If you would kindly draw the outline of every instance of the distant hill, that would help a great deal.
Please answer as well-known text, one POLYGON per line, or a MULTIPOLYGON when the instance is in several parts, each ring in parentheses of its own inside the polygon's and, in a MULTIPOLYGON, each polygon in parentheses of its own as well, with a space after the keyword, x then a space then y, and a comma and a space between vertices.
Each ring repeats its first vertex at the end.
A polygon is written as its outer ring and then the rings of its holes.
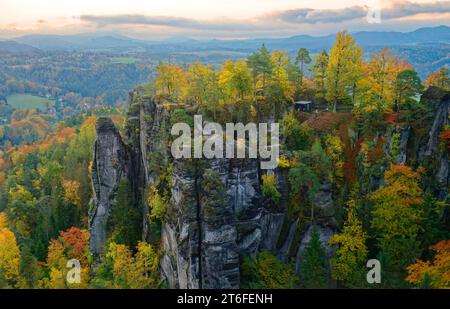
MULTIPOLYGON (((175 37, 160 41, 150 41, 133 39, 128 37, 114 34, 95 33, 73 35, 29 35, 16 38, 17 43, 9 41, 2 43, 11 49, 17 51, 21 50, 25 51, 35 48, 45 51, 78 51, 122 53, 144 52, 156 56, 155 58, 173 60, 183 63, 199 60, 211 63, 220 63, 227 59, 243 58, 265 44, 267 48, 271 50, 278 49, 287 51, 290 56, 294 56, 300 47, 306 48, 312 53, 318 53, 323 49, 330 49, 335 40, 335 34, 320 36, 301 35, 284 38, 262 38, 242 40, 197 40, 189 38, 175 37)), ((443 66, 450 67, 450 27, 446 26, 422 28, 409 32, 379 31, 365 31, 352 33, 358 44, 363 47, 365 59, 385 47, 393 50, 395 54, 409 61, 416 69, 420 76, 424 79, 430 73, 443 66)))
MULTIPOLYGON (((141 48, 150 49, 159 52, 164 52, 164 50, 177 51, 224 49, 243 51, 253 50, 264 43, 271 49, 278 49, 293 50, 301 46, 314 50, 331 47, 336 35, 316 36, 302 35, 285 38, 263 38, 243 40, 195 40, 187 38, 178 38, 161 41, 148 41, 132 39, 125 36, 94 34, 64 35, 29 35, 16 38, 17 42, 35 47, 44 50, 94 50, 117 49, 132 49, 141 48)), ((428 43, 443 43, 450 44, 450 27, 444 26, 421 28, 411 32, 366 31, 351 33, 360 46, 377 46, 412 45, 428 43)))
MULTIPOLYGON (((450 27, 444 26, 421 28, 411 32, 366 31, 351 33, 361 47, 376 46, 384 46, 388 47, 402 45, 413 45, 429 43, 443 43, 450 44, 450 27)), ((215 41, 229 46, 254 47, 265 43, 267 47, 274 49, 283 49, 288 50, 297 49, 301 46, 314 50, 317 49, 330 48, 335 40, 335 34, 323 36, 316 36, 302 35, 278 39, 255 39, 239 41, 215 41)))
POLYGON ((40 50, 36 48, 29 45, 23 44, 13 41, 0 41, 0 51, 14 53, 24 53, 35 52, 39 52, 40 50))
POLYGON ((17 38, 16 41, 20 43, 27 44, 46 51, 57 50, 71 51, 76 50, 99 50, 125 48, 137 48, 146 45, 141 42, 127 37, 107 35, 107 36, 91 34, 81 34, 79 35, 28 35, 17 38))

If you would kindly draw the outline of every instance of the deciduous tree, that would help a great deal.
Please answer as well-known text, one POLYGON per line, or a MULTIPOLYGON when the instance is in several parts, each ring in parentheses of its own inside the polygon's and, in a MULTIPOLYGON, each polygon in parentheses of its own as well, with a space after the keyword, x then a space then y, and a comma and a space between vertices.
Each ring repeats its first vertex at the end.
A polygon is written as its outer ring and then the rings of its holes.
POLYGON ((402 71, 410 68, 406 61, 402 61, 400 58, 392 56, 392 51, 387 49, 382 49, 380 53, 375 53, 372 59, 369 63, 363 65, 364 77, 360 80, 359 87, 361 88, 360 99, 363 108, 367 108, 369 106, 375 106, 376 108, 381 110, 392 109, 394 105, 395 83, 397 75, 402 71))
POLYGON ((240 100, 245 100, 246 96, 250 94, 252 89, 252 76, 246 61, 241 60, 235 61, 228 60, 223 64, 223 68, 219 73, 219 84, 223 87, 228 98, 233 101, 240 100))
POLYGON ((390 169, 385 172, 384 179, 386 186, 380 188, 371 194, 370 197, 374 204, 371 224, 375 231, 377 240, 377 244, 386 260, 386 268, 392 270, 400 270, 411 262, 416 257, 420 254, 420 243, 418 237, 421 227, 421 223, 423 219, 423 210, 421 206, 423 202, 422 197, 423 192, 419 185, 422 170, 414 171, 409 167, 405 165, 391 165, 390 169))
POLYGON ((153 288, 157 288, 160 283, 158 268, 159 264, 159 258, 157 253, 149 243, 139 242, 137 246, 137 251, 134 256, 129 248, 124 245, 117 244, 113 242, 109 244, 109 249, 106 258, 111 261, 112 287, 117 288, 130 288, 134 289, 153 288))
POLYGON ((434 258, 430 261, 425 261, 419 260, 415 263, 408 266, 408 274, 406 281, 416 286, 441 289, 446 289, 450 288, 450 240, 443 240, 429 248, 435 252, 434 258))
POLYGON ((293 103, 294 99, 295 85, 290 81, 287 69, 290 61, 286 54, 286 52, 282 51, 273 51, 271 55, 271 59, 273 68, 270 81, 268 85, 267 92, 267 99, 272 105, 272 112, 275 116, 280 115, 281 111, 285 109, 287 103, 293 103))
POLYGON ((367 235, 363 228, 362 221, 358 218, 357 209, 357 198, 355 192, 348 203, 347 216, 343 229, 341 233, 333 235, 329 242, 330 246, 338 245, 335 255, 331 260, 331 270, 333 278, 342 282, 349 287, 360 287, 364 285, 364 277, 366 270, 365 265, 368 253, 366 245, 367 235))
POLYGON ((354 97, 356 84, 361 74, 362 52, 361 48, 356 43, 354 39, 345 31, 337 33, 336 41, 331 50, 326 74, 327 76, 326 82, 327 92, 326 98, 333 106, 333 111, 335 112, 338 103, 348 98, 350 94, 354 97))
POLYGON ((430 74, 427 78, 425 82, 426 86, 433 86, 441 88, 445 90, 450 90, 450 84, 449 69, 445 67, 443 67, 438 70, 430 74))
POLYGON ((183 99, 185 97, 187 88, 187 81, 186 74, 183 68, 177 65, 165 64, 160 64, 157 69, 157 73, 155 81, 155 86, 156 96, 161 99, 165 99, 176 102, 183 99))
POLYGON ((17 244, 15 235, 8 229, 7 222, 8 221, 5 213, 0 213, 0 285, 3 277, 7 284, 14 286, 19 279, 20 252, 17 244))

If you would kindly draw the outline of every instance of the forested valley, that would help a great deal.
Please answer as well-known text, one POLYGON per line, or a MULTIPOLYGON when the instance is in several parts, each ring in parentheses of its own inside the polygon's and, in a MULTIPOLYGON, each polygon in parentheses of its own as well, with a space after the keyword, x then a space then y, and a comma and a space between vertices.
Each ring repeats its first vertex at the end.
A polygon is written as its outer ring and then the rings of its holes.
MULTIPOLYGON (((293 56, 282 50, 270 50, 263 45, 246 58, 225 61, 218 65, 196 61, 188 64, 154 63, 154 75, 142 64, 126 74, 138 75, 143 84, 135 88, 129 78, 102 86, 103 96, 82 91, 83 85, 70 85, 77 102, 87 108, 75 108, 63 117, 53 110, 11 109, 0 99, 0 109, 9 115, 0 128, 0 288, 181 288, 450 288, 450 248, 449 167, 450 131, 449 117, 450 87, 449 69, 443 66, 422 80, 413 66, 386 47, 364 60, 362 47, 346 31, 338 33, 331 49, 314 54, 301 45, 293 56), (178 122, 192 124, 194 114, 201 114, 205 120, 219 123, 280 122, 281 148, 278 168, 270 173, 257 168, 259 160, 175 160, 170 157, 170 126, 178 122), (382 282, 374 285, 366 281, 368 259, 378 259, 382 266, 382 282), (81 263, 81 284, 66 282, 67 260, 76 259, 81 263), (312 108, 303 111, 296 102, 310 102, 312 108)), ((31 86, 39 95, 39 87, 10 80, 0 90, 31 86)), ((66 74, 69 81, 92 83, 66 74)), ((63 101, 71 99, 67 93, 63 101)))

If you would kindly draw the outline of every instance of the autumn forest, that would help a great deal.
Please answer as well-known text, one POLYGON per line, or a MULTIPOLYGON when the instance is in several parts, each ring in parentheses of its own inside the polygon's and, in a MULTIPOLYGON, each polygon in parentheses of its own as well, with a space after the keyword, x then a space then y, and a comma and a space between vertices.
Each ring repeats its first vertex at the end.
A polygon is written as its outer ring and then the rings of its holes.
MULTIPOLYGON (((138 70, 140 86, 128 88, 128 99, 122 100, 118 87, 126 82, 116 80, 101 97, 80 104, 81 108, 54 110, 50 108, 13 108, 5 97, 0 99, 0 173, 0 288, 70 289, 75 288, 271 288, 450 288, 450 239, 449 174, 450 127, 449 119, 450 81, 448 66, 442 66, 423 80, 409 62, 387 47, 367 56, 349 32, 338 32, 331 48, 313 54, 306 46, 298 46, 295 54, 262 46, 246 57, 215 63, 192 61, 188 63, 162 62, 138 70), (207 122, 259 123, 278 122, 280 126, 280 154, 277 168, 270 172, 258 168, 259 159, 201 160, 176 160, 170 156, 171 126, 179 121, 193 126, 193 116, 200 113, 207 122), (381 266, 381 282, 367 281, 368 260, 377 260, 381 266), (77 259, 81 268, 81 282, 68 282, 68 260, 77 259), (307 110, 301 109, 299 101, 309 105, 307 110)), ((63 100, 70 106, 71 95, 63 100)))

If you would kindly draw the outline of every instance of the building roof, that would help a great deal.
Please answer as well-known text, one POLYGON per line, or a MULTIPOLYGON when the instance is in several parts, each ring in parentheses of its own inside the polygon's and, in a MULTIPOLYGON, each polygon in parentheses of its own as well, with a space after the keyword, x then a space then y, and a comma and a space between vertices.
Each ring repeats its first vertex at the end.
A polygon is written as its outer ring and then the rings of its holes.
POLYGON ((301 105, 305 105, 310 104, 313 102, 311 101, 296 101, 295 104, 301 105))

